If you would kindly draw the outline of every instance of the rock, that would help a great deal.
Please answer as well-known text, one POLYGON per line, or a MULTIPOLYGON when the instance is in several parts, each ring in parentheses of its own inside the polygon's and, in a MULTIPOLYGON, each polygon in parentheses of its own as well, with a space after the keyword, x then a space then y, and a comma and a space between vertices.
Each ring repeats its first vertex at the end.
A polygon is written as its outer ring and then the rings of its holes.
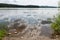
POLYGON ((58 36, 60 35, 56 35, 56 38, 60 37, 58 36))
POLYGON ((13 32, 16 34, 17 34, 17 32, 13 32))
POLYGON ((41 24, 48 24, 52 23, 52 21, 42 20, 41 24))
POLYGON ((23 36, 20 38, 23 39, 23 36))
POLYGON ((8 33, 8 35, 11 35, 11 33, 8 33))

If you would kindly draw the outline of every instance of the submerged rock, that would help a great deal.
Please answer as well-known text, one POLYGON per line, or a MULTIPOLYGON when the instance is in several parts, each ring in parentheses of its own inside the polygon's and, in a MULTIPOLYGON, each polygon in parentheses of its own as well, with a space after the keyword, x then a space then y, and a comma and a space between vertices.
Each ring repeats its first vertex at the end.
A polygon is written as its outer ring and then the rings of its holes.
POLYGON ((52 23, 52 21, 42 20, 41 24, 48 24, 52 23))

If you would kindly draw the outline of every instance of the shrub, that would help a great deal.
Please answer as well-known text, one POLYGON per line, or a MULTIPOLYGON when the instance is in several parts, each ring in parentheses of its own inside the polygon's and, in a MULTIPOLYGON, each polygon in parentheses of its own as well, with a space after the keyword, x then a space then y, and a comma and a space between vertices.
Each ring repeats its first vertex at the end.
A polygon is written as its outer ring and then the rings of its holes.
POLYGON ((54 22, 51 24, 51 28, 53 29, 55 34, 58 35, 56 34, 60 34, 60 15, 57 15, 55 18, 54 22))

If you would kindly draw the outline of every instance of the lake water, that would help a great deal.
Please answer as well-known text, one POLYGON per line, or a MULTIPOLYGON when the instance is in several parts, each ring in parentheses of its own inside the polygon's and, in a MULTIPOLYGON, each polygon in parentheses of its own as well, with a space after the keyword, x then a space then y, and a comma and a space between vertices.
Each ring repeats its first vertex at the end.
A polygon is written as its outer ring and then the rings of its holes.
POLYGON ((0 8, 0 20, 2 20, 6 18, 9 18, 9 20, 13 20, 19 18, 25 19, 26 20, 31 23, 33 22, 34 23, 38 22, 38 19, 43 20, 47 19, 48 18, 54 18, 52 17, 58 13, 58 8, 0 8))

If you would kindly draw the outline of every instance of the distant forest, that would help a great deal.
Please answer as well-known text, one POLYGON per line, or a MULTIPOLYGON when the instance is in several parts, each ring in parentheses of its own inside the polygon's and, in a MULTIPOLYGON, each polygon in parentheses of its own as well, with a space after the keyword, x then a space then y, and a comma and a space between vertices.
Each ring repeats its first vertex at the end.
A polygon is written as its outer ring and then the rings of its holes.
MULTIPOLYGON (((16 5, 16 4, 5 4, 5 3, 0 3, 0 9, 1 7, 5 7, 6 8, 8 7, 8 8, 58 8, 58 7, 55 7, 55 6, 38 6, 38 5, 16 5)), ((59 8, 60 8, 60 7, 59 8)))

